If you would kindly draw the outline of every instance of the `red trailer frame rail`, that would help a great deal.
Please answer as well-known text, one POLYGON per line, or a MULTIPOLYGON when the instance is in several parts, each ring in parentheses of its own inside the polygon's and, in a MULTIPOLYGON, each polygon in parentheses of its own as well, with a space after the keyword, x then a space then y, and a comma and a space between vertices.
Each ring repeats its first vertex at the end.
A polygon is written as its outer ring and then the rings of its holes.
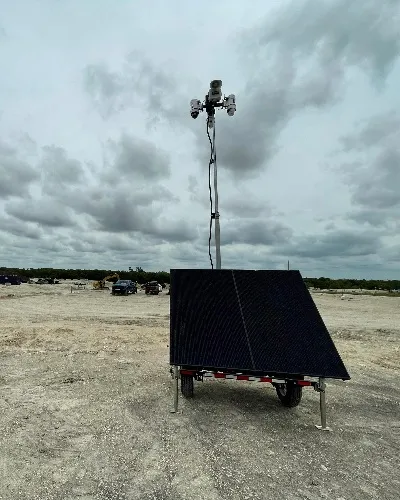
POLYGON ((217 371, 198 371, 194 370, 180 369, 179 371, 180 375, 193 376, 197 380, 202 380, 202 378, 211 378, 233 380, 239 380, 253 382, 261 382, 275 384, 281 384, 285 383, 289 380, 295 384, 301 386, 314 386, 314 387, 318 385, 318 380, 313 381, 311 380, 305 380, 286 378, 279 378, 264 376, 260 376, 248 375, 240 373, 228 373, 217 371))
POLYGON ((326 389, 325 378, 319 377, 306 377, 296 378, 292 376, 283 376, 279 377, 267 375, 257 375, 239 372, 228 372, 216 370, 182 367, 173 365, 170 370, 174 383, 174 405, 171 412, 175 414, 178 410, 179 394, 179 379, 181 382, 181 390, 184 397, 193 397, 193 380, 204 381, 204 379, 214 379, 235 380, 251 382, 268 383, 272 384, 276 389, 279 397, 285 406, 294 407, 300 402, 301 396, 301 391, 303 387, 313 387, 314 390, 320 393, 320 410, 321 424, 315 426, 321 430, 328 431, 332 430, 327 426, 326 417, 326 406, 325 391, 326 389), (285 400, 285 391, 292 390, 292 399, 285 400))

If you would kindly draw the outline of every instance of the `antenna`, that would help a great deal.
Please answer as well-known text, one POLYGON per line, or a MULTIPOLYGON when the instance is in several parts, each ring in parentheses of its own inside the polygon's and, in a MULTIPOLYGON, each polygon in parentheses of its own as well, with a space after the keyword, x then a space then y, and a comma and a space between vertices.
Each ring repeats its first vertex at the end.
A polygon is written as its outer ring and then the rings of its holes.
POLYGON ((212 224, 214 220, 216 256, 216 269, 221 269, 221 256, 219 210, 218 187, 216 146, 215 137, 215 110, 219 108, 226 109, 229 116, 233 116, 236 111, 236 98, 234 94, 222 98, 222 80, 213 80, 210 84, 210 88, 203 103, 197 99, 190 100, 190 114, 195 120, 203 110, 207 112, 207 135, 210 143, 211 151, 209 165, 209 180, 210 202, 211 213, 210 216, 209 253, 211 265, 214 269, 211 253, 211 242, 212 224), (211 186, 211 167, 213 167, 214 181, 213 185, 214 195, 214 207, 211 186), (213 130, 212 139, 210 135, 209 129, 213 130))

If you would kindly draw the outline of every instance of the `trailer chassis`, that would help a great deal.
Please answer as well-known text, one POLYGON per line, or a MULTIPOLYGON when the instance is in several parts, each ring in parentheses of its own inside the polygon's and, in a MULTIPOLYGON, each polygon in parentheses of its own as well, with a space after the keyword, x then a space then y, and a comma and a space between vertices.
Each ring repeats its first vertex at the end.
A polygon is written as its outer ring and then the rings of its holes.
MULTIPOLYGON (((173 407, 170 413, 177 413, 179 405, 179 382, 181 379, 181 389, 183 393, 186 389, 182 385, 182 380, 186 383, 191 380, 191 384, 195 380, 203 382, 205 378, 211 378, 220 379, 270 383, 275 387, 288 387, 289 385, 300 388, 305 387, 312 387, 320 396, 320 424, 315 425, 316 428, 323 431, 331 431, 331 428, 327 426, 326 407, 326 382, 324 377, 309 377, 275 376, 255 374, 247 374, 243 372, 233 371, 221 371, 213 369, 209 369, 185 367, 181 367, 177 365, 172 365, 170 371, 173 381, 173 407)), ((191 393, 186 395, 190 397, 191 393)))

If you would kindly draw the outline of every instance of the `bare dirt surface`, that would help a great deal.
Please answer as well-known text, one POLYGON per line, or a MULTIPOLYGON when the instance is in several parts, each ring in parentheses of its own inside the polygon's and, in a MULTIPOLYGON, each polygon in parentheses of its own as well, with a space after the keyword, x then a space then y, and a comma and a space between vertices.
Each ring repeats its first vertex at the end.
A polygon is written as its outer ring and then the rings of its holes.
POLYGON ((319 422, 318 393, 306 388, 300 406, 291 410, 281 406, 273 388, 267 384, 226 381, 208 381, 196 384, 194 400, 180 400, 181 413, 171 414, 172 397, 169 370, 169 298, 164 292, 158 296, 145 296, 143 292, 127 297, 110 296, 109 292, 89 290, 70 293, 70 285, 23 285, 10 287, 0 286, 0 499, 109 500, 247 500, 322 500, 399 499, 400 435, 399 429, 400 403, 399 375, 400 371, 400 298, 358 296, 346 301, 338 295, 313 294, 314 298, 352 377, 351 382, 327 381, 328 423, 334 432, 321 432, 313 426, 319 422))

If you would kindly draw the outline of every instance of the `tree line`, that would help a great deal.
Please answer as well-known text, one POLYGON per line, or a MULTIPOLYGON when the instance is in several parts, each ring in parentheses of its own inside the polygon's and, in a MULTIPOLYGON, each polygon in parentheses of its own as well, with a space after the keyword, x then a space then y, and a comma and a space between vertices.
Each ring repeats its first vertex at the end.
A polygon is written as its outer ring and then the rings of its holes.
POLYGON ((400 290, 400 280, 381 280, 349 279, 333 279, 322 277, 319 278, 304 278, 305 283, 309 288, 313 288, 326 290, 351 289, 355 290, 359 289, 368 290, 376 290, 389 291, 400 290))
POLYGON ((141 267, 131 268, 127 271, 121 270, 113 270, 95 269, 91 270, 73 269, 35 268, 31 268, 25 269, 0 267, 0 275, 16 275, 26 279, 49 278, 60 280, 61 279, 70 279, 78 281, 85 280, 101 280, 107 276, 115 274, 119 275, 120 279, 127 279, 143 284, 149 281, 156 281, 160 283, 165 283, 169 284, 170 280, 170 273, 161 271, 159 272, 145 272, 141 267))
MULTIPOLYGON (((128 271, 120 270, 113 270, 95 269, 91 270, 73 269, 35 268, 31 268, 25 269, 0 267, 0 274, 18 275, 24 278, 30 279, 45 278, 83 280, 100 280, 109 275, 116 273, 123 279, 128 279, 142 284, 152 280, 156 282, 170 284, 170 274, 164 271, 154 272, 146 272, 140 267, 132 268, 130 266, 128 271)), ((377 280, 355 279, 333 279, 324 277, 314 278, 305 277, 304 280, 307 287, 319 289, 347 289, 382 290, 387 291, 400 290, 400 280, 377 280)))

